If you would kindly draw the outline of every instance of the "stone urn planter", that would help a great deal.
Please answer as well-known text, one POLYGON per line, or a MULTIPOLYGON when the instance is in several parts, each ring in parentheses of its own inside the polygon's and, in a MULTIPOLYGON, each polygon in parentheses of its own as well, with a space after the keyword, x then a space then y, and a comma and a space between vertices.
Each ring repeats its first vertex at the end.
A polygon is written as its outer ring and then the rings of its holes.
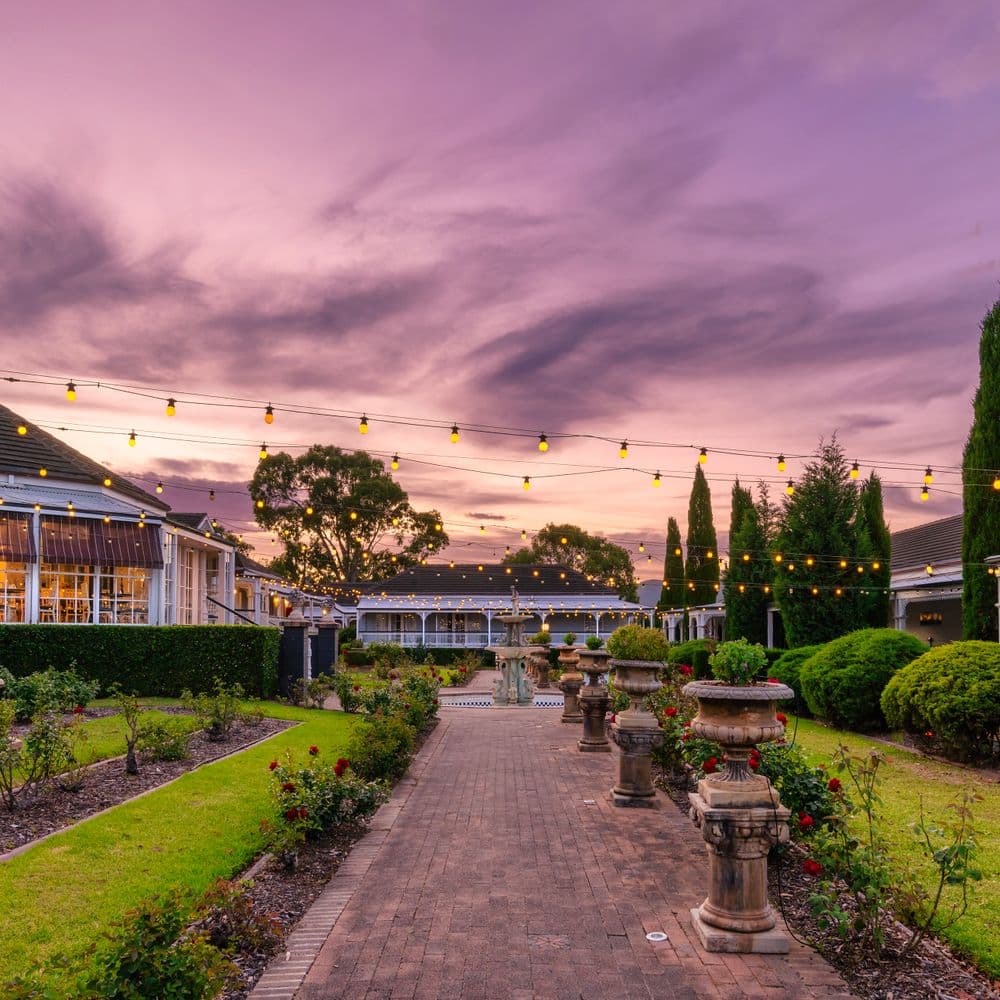
POLYGON ((579 656, 574 646, 565 645, 560 648, 558 660, 562 668, 562 676, 557 685, 564 695, 564 708, 560 722, 565 723, 581 723, 583 719, 578 696, 583 682, 583 675, 578 672, 579 656))
POLYGON ((580 672, 585 676, 586 680, 579 694, 579 701, 583 719, 583 736, 578 742, 578 749, 582 752, 610 752, 611 748, 605 730, 605 719, 610 700, 607 686, 601 682, 603 675, 608 671, 609 653, 602 649, 594 650, 586 649, 579 652, 580 672))
POLYGON ((536 688, 541 689, 549 689, 551 685, 549 677, 550 665, 548 658, 548 647, 541 645, 531 647, 531 663, 534 677, 537 679, 536 688))
POLYGON ((789 813, 766 778, 750 769, 749 760, 753 746, 779 738, 785 729, 776 717, 778 702, 795 696, 788 686, 770 683, 738 685, 717 681, 695 681, 684 686, 683 693, 698 700, 699 710, 691 726, 697 736, 720 743, 726 762, 721 770, 699 781, 697 792, 689 793, 692 821, 702 831, 710 861, 709 893, 702 905, 691 911, 693 925, 706 951, 738 953, 787 953, 788 939, 776 926, 776 918, 767 899, 767 856, 771 846, 787 842, 789 813))
POLYGON ((620 750, 618 779, 611 791, 613 805, 627 807, 635 806, 656 808, 655 791, 651 776, 651 752, 663 744, 664 736, 655 716, 644 707, 645 698, 661 686, 656 674, 664 667, 663 661, 620 659, 611 658, 609 664, 613 672, 613 684, 630 698, 629 708, 617 714, 616 721, 610 725, 610 737, 620 750))

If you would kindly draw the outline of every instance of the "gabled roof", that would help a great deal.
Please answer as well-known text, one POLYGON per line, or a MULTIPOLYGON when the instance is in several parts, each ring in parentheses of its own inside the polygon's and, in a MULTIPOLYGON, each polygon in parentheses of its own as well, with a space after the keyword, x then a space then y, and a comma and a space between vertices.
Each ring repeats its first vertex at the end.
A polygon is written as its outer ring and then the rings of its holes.
POLYGON ((419 595, 501 595, 509 597, 511 587, 516 586, 520 595, 526 597, 542 593, 550 595, 618 596, 615 589, 597 581, 589 581, 583 573, 555 564, 526 564, 514 565, 490 564, 457 564, 452 568, 446 565, 435 564, 405 569, 392 579, 368 585, 365 589, 368 593, 390 596, 419 595))
POLYGON ((210 522, 208 514, 203 512, 171 512, 167 518, 168 522, 191 530, 198 531, 203 530, 203 525, 210 522))
POLYGON ((893 572, 951 562, 961 562, 962 546, 963 514, 958 514, 899 531, 891 534, 891 568, 893 572))
POLYGON ((237 550, 236 555, 236 569, 237 575, 250 576, 256 576, 266 579, 282 581, 283 579, 280 574, 276 573, 253 559, 237 550))
POLYGON ((39 469, 45 467, 52 479, 74 481, 103 486, 105 478, 112 480, 110 488, 137 501, 143 506, 149 506, 161 511, 169 511, 169 506, 155 496, 147 493, 128 480, 120 476, 72 448, 64 442, 26 420, 5 406, 0 405, 0 473, 9 473, 20 476, 38 477, 39 469), (17 428, 20 423, 28 429, 26 435, 18 435, 17 428))

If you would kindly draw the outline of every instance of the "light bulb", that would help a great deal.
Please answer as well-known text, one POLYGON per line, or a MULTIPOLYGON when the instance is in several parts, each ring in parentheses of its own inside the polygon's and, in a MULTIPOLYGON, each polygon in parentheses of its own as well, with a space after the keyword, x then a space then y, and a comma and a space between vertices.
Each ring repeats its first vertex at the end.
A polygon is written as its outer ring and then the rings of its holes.
POLYGON ((359 432, 362 434, 367 434, 369 430, 369 426, 366 414, 362 414, 359 423, 359 432))
POLYGON ((880 569, 880 562, 875 560, 872 564, 872 569, 876 571, 880 569))
POLYGON ((154 491, 158 494, 162 494, 164 490, 163 482, 158 482, 154 491))
POLYGON ((628 444, 626 440, 623 440, 620 445, 619 454, 621 459, 626 459, 628 454, 628 444))
POLYGON ((661 484, 661 475, 658 470, 653 477, 653 486, 658 488, 661 484))
POLYGON ((174 416, 176 412, 176 402, 174 398, 168 398, 166 406, 166 415, 170 417, 174 416))
POLYGON ((929 499, 929 491, 926 485, 922 487, 920 495, 920 499, 923 503, 929 499))
POLYGON ((399 458, 398 454, 394 454, 391 461, 391 468, 394 470, 398 470, 399 466, 399 458))
POLYGON ((459 430, 457 424, 453 424, 451 429, 450 436, 451 443, 458 443, 460 435, 459 430))
POLYGON ((639 552, 643 552, 645 551, 645 547, 644 542, 640 542, 639 547, 639 552))
POLYGON ((24 437, 27 433, 27 426, 23 421, 18 424, 17 429, 17 434, 24 437))
POLYGON ((933 483, 933 474, 932 469, 928 466, 925 471, 924 478, 924 484, 929 485, 933 483))
POLYGON ((785 492, 786 492, 786 495, 791 496, 794 494, 795 490, 794 484, 792 480, 788 480, 785 492))
MULTIPOLYGON (((357 520, 358 516, 357 511, 351 510, 348 517, 352 520, 357 520)), ((398 519, 394 519, 394 523, 397 523, 398 519)))
POLYGON ((128 443, 130 447, 136 447, 136 434, 134 430, 132 430, 129 436, 128 443))
POLYGON ((112 481, 110 477, 106 476, 103 481, 103 485, 106 487, 110 487, 112 485, 112 481))
POLYGON ((523 490, 530 490, 530 478, 526 475, 523 480, 523 490))
POLYGON ((781 553, 777 553, 774 557, 774 561, 777 563, 781 563, 783 559, 783 557, 781 553))
POLYGON ((522 530, 520 534, 521 539, 524 540, 526 539, 526 531, 522 530))
POLYGON ((934 570, 932 565, 931 564, 927 564, 925 568, 925 572, 929 575, 933 575, 934 570))
POLYGON ((305 511, 306 515, 310 516, 314 513, 314 509, 311 505, 307 505, 305 509, 305 511))
POLYGON ((486 534, 485 533, 485 527, 484 525, 480 525, 479 532, 482 535, 486 534))
POLYGON ((76 388, 74 382, 70 381, 66 385, 66 399, 69 401, 75 401, 76 397, 76 388))
POLYGON ((259 498, 256 502, 256 507, 259 509, 263 509, 265 505, 264 500, 259 498))
POLYGON ((210 502, 214 502, 216 498, 214 489, 213 489, 209 491, 209 493, 208 498, 210 502))
POLYGON ((810 567, 814 565, 815 560, 812 556, 808 556, 806 560, 806 565, 810 567))
POLYGON ((677 546, 679 547, 675 547, 674 554, 676 556, 680 556, 682 553, 681 547, 677 546))
POLYGON ((538 450, 543 453, 548 451, 549 447, 546 436, 543 432, 539 437, 538 450))
POLYGON ((841 559, 839 563, 840 568, 842 568, 842 569, 847 567, 847 562, 845 559, 841 559))
POLYGON ((859 464, 856 460, 852 465, 850 472, 850 477, 856 480, 859 476, 859 464))
POLYGON ((273 407, 270 403, 265 407, 264 422, 269 425, 273 424, 274 418, 274 412, 273 407))
POLYGON ((259 453, 259 457, 262 461, 268 457, 267 447, 266 443, 262 443, 260 447, 259 453))
POLYGON ((998 475, 994 478, 993 485, 993 489, 1000 491, 1000 475, 998 475))
POLYGON ((742 560, 745 562, 749 562, 750 560, 750 555, 748 552, 744 552, 742 556, 742 560))
POLYGON ((39 476, 43 478, 47 477, 48 472, 46 468, 42 466, 39 470, 39 476))
POLYGON ((786 468, 786 463, 784 455, 779 455, 777 459, 777 470, 780 472, 784 472, 786 468))
POLYGON ((707 462, 707 450, 704 446, 700 450, 698 462, 703 465, 707 462))

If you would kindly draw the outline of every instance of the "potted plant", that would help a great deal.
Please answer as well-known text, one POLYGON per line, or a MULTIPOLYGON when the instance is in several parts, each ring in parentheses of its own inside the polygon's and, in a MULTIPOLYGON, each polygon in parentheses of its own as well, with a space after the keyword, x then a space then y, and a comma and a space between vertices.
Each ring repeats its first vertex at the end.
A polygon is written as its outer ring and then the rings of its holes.
POLYGON ((585 641, 585 644, 588 650, 595 651, 601 649, 603 642, 599 635, 588 635, 585 641))
POLYGON ((564 693, 564 710, 560 721, 564 723, 581 723, 583 719, 578 696, 584 677, 577 670, 580 658, 574 647, 576 636, 571 632, 566 634, 558 656, 558 662, 562 671, 557 687, 564 693))
POLYGON ((567 646, 572 648, 574 646, 576 638, 576 633, 569 632, 564 635, 563 643, 567 646))
POLYGON ((583 752, 610 752, 610 746, 605 729, 605 719, 610 700, 607 685, 601 682, 608 671, 609 653, 602 647, 601 638, 592 635, 586 638, 586 649, 579 650, 579 671, 587 678, 578 696, 583 717, 583 736, 578 742, 578 749, 583 752))
POLYGON ((552 638, 547 630, 542 630, 527 639, 531 647, 531 662, 534 676, 538 678, 537 688, 542 689, 550 688, 549 673, 550 665, 547 650, 552 638))

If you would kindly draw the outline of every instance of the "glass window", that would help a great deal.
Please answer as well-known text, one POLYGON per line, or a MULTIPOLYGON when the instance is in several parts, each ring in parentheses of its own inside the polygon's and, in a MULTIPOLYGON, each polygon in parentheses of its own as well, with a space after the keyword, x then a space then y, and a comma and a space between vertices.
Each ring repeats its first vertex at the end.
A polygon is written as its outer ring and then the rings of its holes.
POLYGON ((178 624, 192 624, 194 620, 194 610, 193 603, 195 587, 196 553, 191 548, 183 548, 180 553, 180 564, 178 568, 178 597, 177 616, 176 620, 178 624))
POLYGON ((94 567, 85 565, 52 565, 43 563, 40 570, 39 593, 39 621, 76 624, 93 622, 93 587, 95 576, 94 567))
POLYGON ((149 593, 151 574, 149 570, 133 567, 110 567, 103 570, 100 580, 100 623, 105 624, 149 624, 149 593))
POLYGON ((25 622, 25 609, 26 563, 21 563, 0 561, 0 623, 25 622))

